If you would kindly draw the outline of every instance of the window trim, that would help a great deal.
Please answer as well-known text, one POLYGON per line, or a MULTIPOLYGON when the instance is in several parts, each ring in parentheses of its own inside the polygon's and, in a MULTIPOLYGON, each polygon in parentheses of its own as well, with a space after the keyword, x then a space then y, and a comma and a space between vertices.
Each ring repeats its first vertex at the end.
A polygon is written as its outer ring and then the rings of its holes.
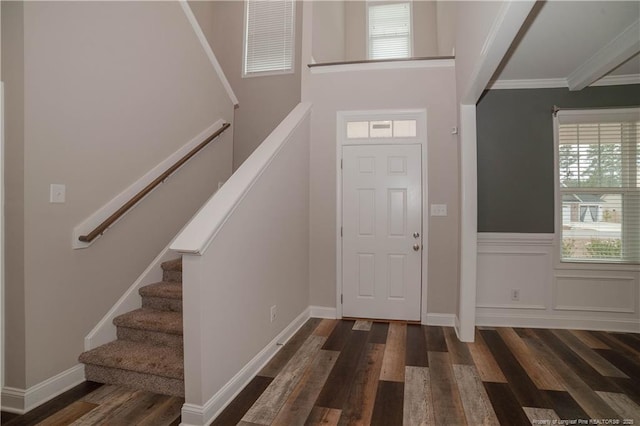
POLYGON ((243 45, 241 69, 241 78, 249 78, 280 75, 295 74, 296 70, 296 29, 297 13, 296 0, 287 0, 292 2, 292 34, 293 34, 291 46, 291 68, 284 70, 275 70, 256 72, 245 72, 246 67, 248 30, 249 23, 248 16, 249 0, 244 0, 243 45))
MULTIPOLYGON (((561 117, 586 117, 605 114, 615 114, 619 116, 618 120, 623 121, 629 117, 637 117, 640 112, 640 107, 631 106, 633 107, 615 108, 592 108, 561 110, 554 113, 552 117, 553 130, 554 168, 554 245, 553 253, 554 259, 554 265, 556 270, 583 270, 606 271, 637 271, 640 262, 635 262, 615 261, 603 259, 599 260, 562 260, 562 193, 560 189, 559 156, 559 129, 561 117)), ((625 188, 618 188, 623 193, 625 188)))
POLYGON ((371 58, 369 23, 369 8, 372 6, 376 6, 390 4, 405 3, 409 3, 409 32, 408 36, 409 42, 409 52, 407 58, 388 58, 391 59, 405 59, 412 58, 414 49, 413 35, 414 31, 413 12, 413 0, 366 0, 365 21, 365 42, 366 56, 367 60, 376 60, 371 58))

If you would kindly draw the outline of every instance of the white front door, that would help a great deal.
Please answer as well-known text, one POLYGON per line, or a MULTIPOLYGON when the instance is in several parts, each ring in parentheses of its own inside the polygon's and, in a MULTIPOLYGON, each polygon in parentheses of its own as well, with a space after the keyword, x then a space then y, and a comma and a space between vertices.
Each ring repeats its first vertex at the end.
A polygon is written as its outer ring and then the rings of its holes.
POLYGON ((349 145, 343 147, 342 218, 343 233, 342 250, 343 316, 380 319, 420 320, 421 295, 422 213, 422 160, 421 145, 416 144, 400 145, 349 145))

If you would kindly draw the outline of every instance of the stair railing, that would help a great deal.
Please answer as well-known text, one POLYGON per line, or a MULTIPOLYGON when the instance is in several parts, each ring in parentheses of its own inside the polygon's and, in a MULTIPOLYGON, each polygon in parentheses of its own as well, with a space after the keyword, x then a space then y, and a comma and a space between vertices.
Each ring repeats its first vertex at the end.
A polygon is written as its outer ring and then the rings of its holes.
POLYGON ((103 233, 129 210, 160 184, 165 180, 190 159, 226 130, 231 125, 228 123, 224 123, 221 128, 216 131, 195 147, 139 192, 101 223, 86 235, 82 235, 78 238, 81 242, 88 243, 92 241, 103 233))

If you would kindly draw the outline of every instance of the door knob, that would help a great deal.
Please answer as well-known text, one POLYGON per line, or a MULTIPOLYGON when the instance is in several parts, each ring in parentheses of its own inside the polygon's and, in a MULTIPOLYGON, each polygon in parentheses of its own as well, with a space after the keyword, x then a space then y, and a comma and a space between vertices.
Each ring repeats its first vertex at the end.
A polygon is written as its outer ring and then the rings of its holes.
POLYGON ((413 235, 414 238, 418 238, 420 237, 420 233, 418 232, 414 232, 413 235))
POLYGON ((420 249, 420 244, 417 244, 417 243, 413 245, 413 250, 415 251, 419 251, 420 249))

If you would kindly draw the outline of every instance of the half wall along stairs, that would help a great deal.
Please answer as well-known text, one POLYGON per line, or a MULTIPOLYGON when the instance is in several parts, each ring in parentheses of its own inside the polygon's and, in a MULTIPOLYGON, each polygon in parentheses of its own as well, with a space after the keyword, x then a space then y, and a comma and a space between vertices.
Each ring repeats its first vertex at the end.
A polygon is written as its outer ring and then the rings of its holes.
POLYGON ((142 297, 142 307, 114 318, 113 322, 117 329, 117 340, 111 342, 81 354, 78 360, 86 365, 85 372, 87 380, 103 383, 121 385, 172 396, 184 396, 183 326, 182 313, 182 262, 180 258, 162 263, 163 281, 142 287, 139 292, 142 297))

